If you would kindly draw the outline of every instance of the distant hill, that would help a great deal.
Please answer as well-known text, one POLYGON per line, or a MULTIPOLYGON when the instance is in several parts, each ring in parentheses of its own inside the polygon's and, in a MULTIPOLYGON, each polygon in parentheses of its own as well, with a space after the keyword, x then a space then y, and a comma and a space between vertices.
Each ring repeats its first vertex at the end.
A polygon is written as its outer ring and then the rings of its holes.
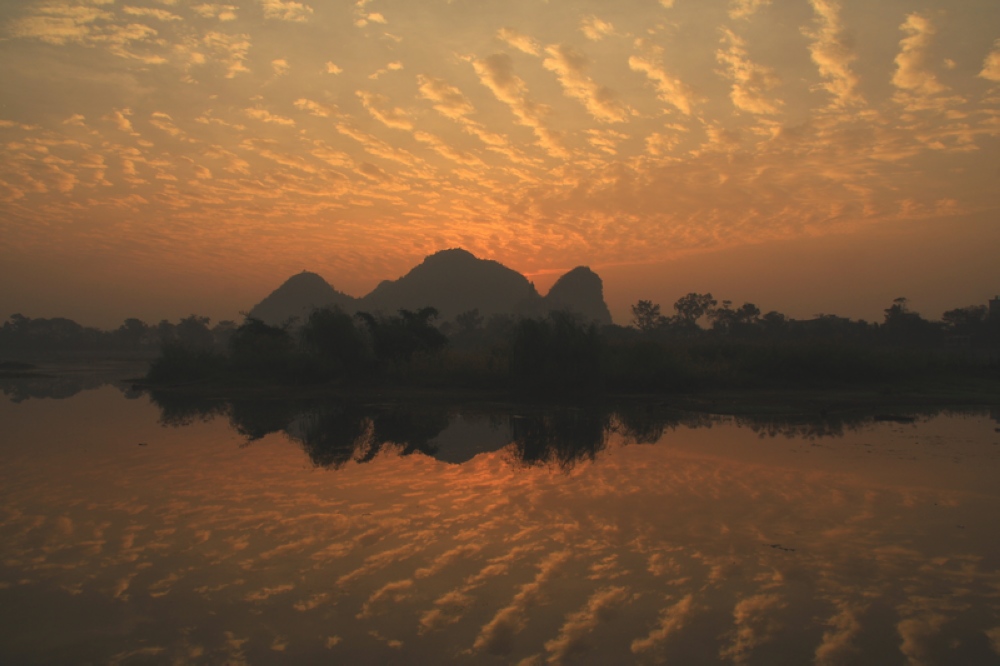
POLYGON ((436 307, 442 321, 452 320, 461 313, 476 309, 486 318, 496 314, 540 316, 551 310, 569 310, 599 324, 611 324, 611 317, 603 298, 603 283, 598 275, 585 266, 576 268, 561 277, 543 299, 525 276, 495 261, 480 259, 462 249, 448 249, 432 254, 399 279, 382 281, 373 291, 359 299, 334 290, 321 276, 305 271, 291 278, 252 309, 249 314, 270 324, 278 325, 295 316, 303 321, 313 308, 336 306, 349 313, 362 311, 392 314, 401 309, 417 310, 427 306, 436 307))
POLYGON ((588 320, 603 325, 611 325, 612 318, 603 296, 603 283, 600 277, 588 267, 580 266, 568 272, 558 279, 543 300, 545 310, 567 310, 578 313, 588 320))
POLYGON ((290 278, 277 289, 252 308, 248 314, 271 325, 280 325, 293 318, 297 318, 300 322, 305 320, 313 309, 337 306, 347 312, 353 313, 357 308, 357 299, 337 291, 320 276, 314 273, 304 271, 290 278))
POLYGON ((393 313, 402 308, 414 310, 427 306, 434 306, 439 312, 441 320, 449 320, 466 311, 477 309, 485 317, 503 313, 525 313, 541 300, 533 285, 521 274, 495 261, 479 259, 463 249, 448 249, 431 255, 401 278, 393 281, 383 281, 369 294, 361 299, 360 307, 366 310, 393 313))

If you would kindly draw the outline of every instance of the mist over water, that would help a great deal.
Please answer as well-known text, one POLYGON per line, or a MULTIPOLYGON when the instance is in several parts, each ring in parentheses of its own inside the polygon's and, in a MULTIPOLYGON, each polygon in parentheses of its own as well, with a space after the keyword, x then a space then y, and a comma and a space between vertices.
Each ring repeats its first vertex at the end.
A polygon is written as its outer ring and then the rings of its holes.
POLYGON ((997 659, 1000 537, 993 528, 1000 497, 994 481, 1000 464, 998 423, 985 412, 899 415, 826 423, 685 415, 651 407, 563 409, 329 404, 266 408, 227 404, 180 413, 105 386, 64 400, 33 399, 0 404, 3 424, 0 535, 4 556, 0 570, 0 660, 6 663, 300 663, 320 660, 347 663, 795 663, 988 663, 997 659))

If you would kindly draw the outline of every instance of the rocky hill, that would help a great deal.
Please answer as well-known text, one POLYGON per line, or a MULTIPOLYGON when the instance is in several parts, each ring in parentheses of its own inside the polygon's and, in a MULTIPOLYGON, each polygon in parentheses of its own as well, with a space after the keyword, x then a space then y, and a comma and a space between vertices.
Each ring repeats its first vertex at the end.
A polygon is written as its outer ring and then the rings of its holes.
POLYGON ((322 277, 314 273, 303 271, 289 279, 249 311, 249 316, 273 325, 281 325, 293 318, 300 322, 305 320, 313 309, 335 306, 352 313, 357 310, 357 299, 337 291, 322 277))
POLYGON ((427 306, 436 307, 441 321, 449 321, 461 313, 476 309, 485 318, 498 314, 541 316, 552 310, 570 310, 589 320, 602 325, 611 323, 611 317, 603 298, 603 283, 598 275, 585 266, 576 268, 561 277, 543 299, 525 276, 495 261, 480 259, 463 249, 447 249, 429 256, 399 279, 384 281, 363 298, 355 298, 335 290, 320 276, 305 271, 291 278, 252 309, 249 314, 270 324, 281 324, 294 317, 304 320, 313 308, 336 306, 349 313, 362 311, 392 314, 401 309, 417 310, 427 306))

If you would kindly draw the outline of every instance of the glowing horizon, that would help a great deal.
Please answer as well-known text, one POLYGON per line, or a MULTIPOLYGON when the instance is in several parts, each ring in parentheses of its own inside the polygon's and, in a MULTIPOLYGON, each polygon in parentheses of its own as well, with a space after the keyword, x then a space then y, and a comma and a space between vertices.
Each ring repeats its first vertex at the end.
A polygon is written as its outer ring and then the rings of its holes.
POLYGON ((438 250, 459 246, 537 278, 541 292, 565 269, 587 264, 600 273, 617 321, 637 298, 653 298, 668 307, 679 294, 695 289, 798 314, 806 291, 828 288, 827 241, 865 277, 843 314, 872 316, 873 303, 889 303, 862 283, 883 272, 892 275, 885 294, 923 297, 930 317, 947 298, 956 308, 1000 289, 1000 269, 991 266, 1000 200, 996 168, 1000 119, 1000 6, 986 2, 904 2, 723 0, 696 3, 683 0, 504 2, 362 0, 343 4, 273 0, 220 4, 159 0, 54 0, 9 3, 0 8, 0 75, 8 92, 0 109, 0 276, 0 306, 36 317, 94 311, 109 322, 121 316, 236 315, 302 268, 320 273, 341 291, 360 296, 438 250), (715 283, 735 255, 749 275, 715 283), (799 246, 813 257, 808 275, 793 278, 799 246), (892 274, 877 266, 865 247, 894 255, 892 274), (689 266, 699 285, 678 285, 677 265, 689 266), (788 281, 800 281, 804 293, 781 292, 788 281), (939 257, 947 243, 960 244, 951 257, 939 257))

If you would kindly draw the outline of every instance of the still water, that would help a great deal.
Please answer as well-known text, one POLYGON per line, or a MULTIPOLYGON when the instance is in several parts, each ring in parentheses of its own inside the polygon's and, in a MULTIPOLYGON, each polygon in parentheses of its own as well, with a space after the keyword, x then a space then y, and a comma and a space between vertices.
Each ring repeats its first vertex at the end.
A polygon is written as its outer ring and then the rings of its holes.
POLYGON ((1000 663, 1000 422, 986 410, 813 422, 683 415, 643 407, 538 409, 383 405, 159 402, 103 385, 63 399, 31 398, 0 402, 0 664, 273 664, 296 663, 389 664, 981 664, 1000 663))

